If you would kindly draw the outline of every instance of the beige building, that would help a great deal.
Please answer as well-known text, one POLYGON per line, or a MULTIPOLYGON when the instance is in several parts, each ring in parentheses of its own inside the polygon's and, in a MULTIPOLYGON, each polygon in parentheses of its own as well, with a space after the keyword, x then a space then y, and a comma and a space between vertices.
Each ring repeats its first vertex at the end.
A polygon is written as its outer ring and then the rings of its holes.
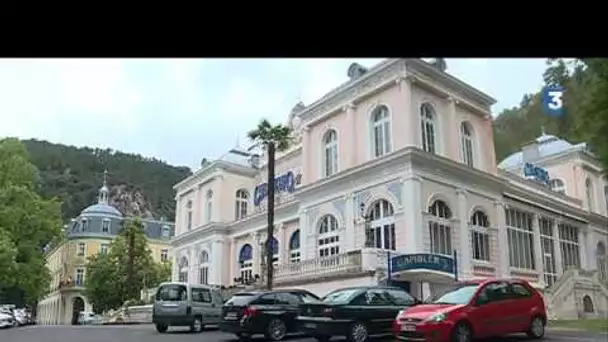
MULTIPOLYGON (((99 191, 98 202, 84 209, 79 216, 73 219, 67 227, 67 239, 55 246, 51 246, 46 253, 47 264, 52 278, 48 295, 38 303, 37 315, 39 324, 73 324, 80 311, 94 311, 83 292, 86 273, 86 264, 89 256, 107 252, 111 241, 120 233, 126 218, 108 202, 109 190, 105 182, 99 191)), ((174 224, 163 220, 156 220, 148 218, 142 220, 153 256, 156 261, 170 260, 170 239, 174 233, 174 224)))

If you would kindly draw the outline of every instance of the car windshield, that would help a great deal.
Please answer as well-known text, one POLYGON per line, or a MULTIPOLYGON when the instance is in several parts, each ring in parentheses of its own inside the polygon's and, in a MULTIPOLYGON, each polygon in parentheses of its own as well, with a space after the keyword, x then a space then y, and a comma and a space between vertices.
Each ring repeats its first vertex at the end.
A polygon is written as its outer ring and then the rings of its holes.
POLYGON ((229 300, 225 302, 225 305, 234 306, 246 306, 256 298, 257 298, 257 294, 247 293, 240 293, 233 296, 229 299, 229 300))
POLYGON ((427 302, 437 304, 468 304, 478 289, 480 285, 478 284, 467 284, 465 285, 461 285, 455 286, 437 295, 427 302))
POLYGON ((323 298, 322 301, 328 303, 348 303, 355 294, 360 292, 360 290, 358 289, 348 289, 346 290, 340 290, 330 293, 323 298))
POLYGON ((156 296, 156 300, 165 301, 183 301, 187 300, 187 288, 183 285, 173 284, 171 285, 165 285, 160 287, 157 292, 156 296))

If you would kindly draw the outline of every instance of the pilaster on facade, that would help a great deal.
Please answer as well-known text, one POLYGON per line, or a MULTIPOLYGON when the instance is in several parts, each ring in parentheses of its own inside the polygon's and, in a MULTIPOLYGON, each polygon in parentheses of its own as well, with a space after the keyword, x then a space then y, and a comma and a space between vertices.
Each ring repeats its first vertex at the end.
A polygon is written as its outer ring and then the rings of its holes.
POLYGON ((502 242, 501 247, 499 250, 499 266, 497 272, 500 276, 505 277, 509 277, 509 255, 508 238, 506 222, 506 217, 505 210, 507 209, 507 205, 502 201, 495 201, 494 206, 496 211, 498 235, 498 241, 502 242))
POLYGON ((419 250, 419 246, 423 246, 423 230, 425 226, 423 223, 423 214, 426 208, 423 208, 422 187, 422 179, 414 174, 404 179, 404 185, 403 198, 404 208, 411 208, 411 214, 406 216, 405 219, 409 237, 406 241, 405 246, 405 253, 415 253, 419 250))
MULTIPOLYGON (((356 139, 357 135, 352 133, 348 135, 349 139, 349 148, 347 149, 349 153, 347 157, 348 162, 343 169, 355 167, 358 163, 357 156, 358 151, 356 147, 356 139)), ((356 126, 357 122, 356 117, 356 112, 357 108, 355 104, 350 102, 342 109, 346 112, 347 120, 347 124, 351 131, 352 132, 357 132, 357 128, 356 126)))
POLYGON ((311 143, 311 137, 310 126, 306 125, 302 127, 302 171, 303 169, 302 176, 302 184, 306 185, 312 182, 312 179, 310 175, 310 172, 312 168, 310 163, 311 159, 311 153, 310 149, 311 143))
POLYGON ((458 260, 458 264, 460 276, 465 279, 471 277, 471 252, 469 227, 468 212, 468 203, 467 192, 462 189, 457 189, 458 205, 458 217, 460 218, 458 226, 459 243, 458 260))
POLYGON ((561 245, 559 237, 559 221, 555 221, 552 226, 553 246, 553 257, 555 265, 555 271, 558 276, 562 275, 564 271, 563 266, 562 256, 561 249, 561 245))
POLYGON ((580 268, 585 270, 590 269, 588 262, 587 253, 588 249, 589 249, 587 245, 587 231, 583 229, 579 228, 578 231, 579 250, 580 260, 580 268))
POLYGON ((223 285, 225 279, 224 274, 229 272, 224 272, 224 261, 223 263, 225 252, 225 244, 223 239, 217 239, 212 242, 211 249, 211 255, 212 265, 217 266, 212 268, 215 270, 212 272, 213 278, 209 280, 211 284, 219 285, 223 285))
POLYGON ((412 77, 398 77, 395 82, 399 85, 399 91, 400 97, 404 103, 405 112, 402 114, 405 118, 405 122, 408 133, 406 137, 405 146, 413 146, 415 147, 420 146, 420 133, 419 129, 420 125, 416 107, 412 100, 413 99, 412 92, 412 84, 414 81, 412 77))
POLYGON ((345 243, 345 251, 353 251, 356 247, 356 241, 357 219, 360 215, 358 208, 356 208, 355 197, 355 193, 348 193, 345 197, 346 204, 345 211, 345 230, 346 238, 344 239, 345 243))
MULTIPOLYGON (((443 136, 451 137, 453 132, 458 137, 460 130, 457 120, 456 106, 459 102, 451 96, 448 96, 447 101, 447 110, 446 121, 444 127, 447 128, 443 130, 443 136), (451 130, 447 132, 446 130, 451 130)), ((445 147, 445 143, 442 147, 443 153, 451 159, 457 161, 462 160, 459 148, 460 144, 449 144, 445 147)), ((446 139, 439 139, 439 142, 441 143, 446 139)))
POLYGON ((253 239, 252 237, 253 245, 252 247, 253 251, 253 262, 252 260, 253 265, 252 266, 253 274, 260 274, 262 270, 261 269, 261 263, 262 259, 261 252, 261 236, 260 232, 254 232, 256 233, 252 233, 253 239))
POLYGON ((535 270, 538 274, 538 282, 539 286, 544 287, 545 281, 543 275, 544 271, 544 267, 542 249, 540 230, 539 223, 539 214, 533 214, 532 219, 533 243, 533 251, 535 270))
POLYGON ((301 260, 308 260, 308 243, 309 239, 308 218, 307 220, 308 215, 307 210, 301 210, 299 214, 299 218, 298 223, 299 221, 300 237, 300 246, 301 260))

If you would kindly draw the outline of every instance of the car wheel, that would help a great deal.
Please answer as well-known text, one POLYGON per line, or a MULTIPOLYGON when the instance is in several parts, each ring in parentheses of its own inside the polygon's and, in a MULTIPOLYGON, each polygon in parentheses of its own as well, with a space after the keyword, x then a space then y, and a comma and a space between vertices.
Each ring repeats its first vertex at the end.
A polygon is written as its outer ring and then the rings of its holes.
POLYGON ((249 341, 251 339, 251 335, 246 333, 237 333, 236 336, 242 341, 249 341))
POLYGON ((472 340, 472 331, 469 325, 465 323, 459 323, 454 329, 452 335, 452 342, 471 342, 472 340))
POLYGON ((195 317, 190 327, 190 331, 195 333, 199 333, 202 332, 203 328, 203 323, 201 318, 199 317, 195 317))
POLYGON ((360 322, 356 322, 350 326, 349 332, 347 338, 348 342, 365 342, 367 341, 369 336, 367 327, 364 323, 360 322))
POLYGON ((544 337, 545 331, 545 326, 544 322, 542 318, 538 316, 537 316, 533 318, 533 319, 527 332, 526 333, 529 338, 537 339, 541 339, 544 337))
POLYGON ((329 341, 331 337, 330 336, 320 335, 315 335, 314 338, 319 342, 327 342, 329 341))
POLYGON ((155 325, 157 332, 161 333, 165 333, 168 329, 168 326, 164 324, 157 324, 155 325))
POLYGON ((280 319, 272 319, 268 324, 266 331, 265 337, 270 340, 273 341, 278 341, 282 340, 285 336, 287 332, 287 328, 284 322, 280 319))

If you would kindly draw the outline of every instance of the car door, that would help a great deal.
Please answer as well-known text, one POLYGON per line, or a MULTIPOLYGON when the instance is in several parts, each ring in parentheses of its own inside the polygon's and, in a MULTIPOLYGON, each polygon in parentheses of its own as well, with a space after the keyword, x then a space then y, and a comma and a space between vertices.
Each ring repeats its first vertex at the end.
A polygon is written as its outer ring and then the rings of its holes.
POLYGON ((223 300, 221 296, 217 291, 211 290, 210 292, 212 301, 209 309, 213 324, 219 324, 221 320, 222 314, 222 310, 223 300))
POLYGON ((302 302, 298 295, 294 293, 284 292, 278 292, 277 295, 277 304, 281 306, 284 311, 283 319, 289 331, 296 331, 296 318, 299 313, 299 307, 302 302))
POLYGON ((509 296, 511 297, 512 315, 511 333, 522 332, 527 330, 532 320, 531 314, 536 311, 534 307, 536 304, 533 297, 533 290, 528 288, 520 282, 511 282, 509 289, 509 296))
POLYGON ((203 290, 202 288, 192 287, 191 290, 191 315, 199 315, 203 318, 203 322, 207 323, 206 322, 207 317, 206 312, 207 303, 205 303, 204 299, 203 290))
POLYGON ((508 283, 503 281, 489 283, 480 289, 473 301, 473 307, 469 314, 470 321, 477 337, 500 336, 508 332, 510 328, 507 325, 510 319, 509 313, 512 311, 509 307, 509 298, 507 294, 508 283))
POLYGON ((370 334, 382 334, 391 332, 392 323, 396 316, 396 306, 394 302, 390 300, 390 296, 386 289, 367 289, 368 316, 370 320, 370 334))

